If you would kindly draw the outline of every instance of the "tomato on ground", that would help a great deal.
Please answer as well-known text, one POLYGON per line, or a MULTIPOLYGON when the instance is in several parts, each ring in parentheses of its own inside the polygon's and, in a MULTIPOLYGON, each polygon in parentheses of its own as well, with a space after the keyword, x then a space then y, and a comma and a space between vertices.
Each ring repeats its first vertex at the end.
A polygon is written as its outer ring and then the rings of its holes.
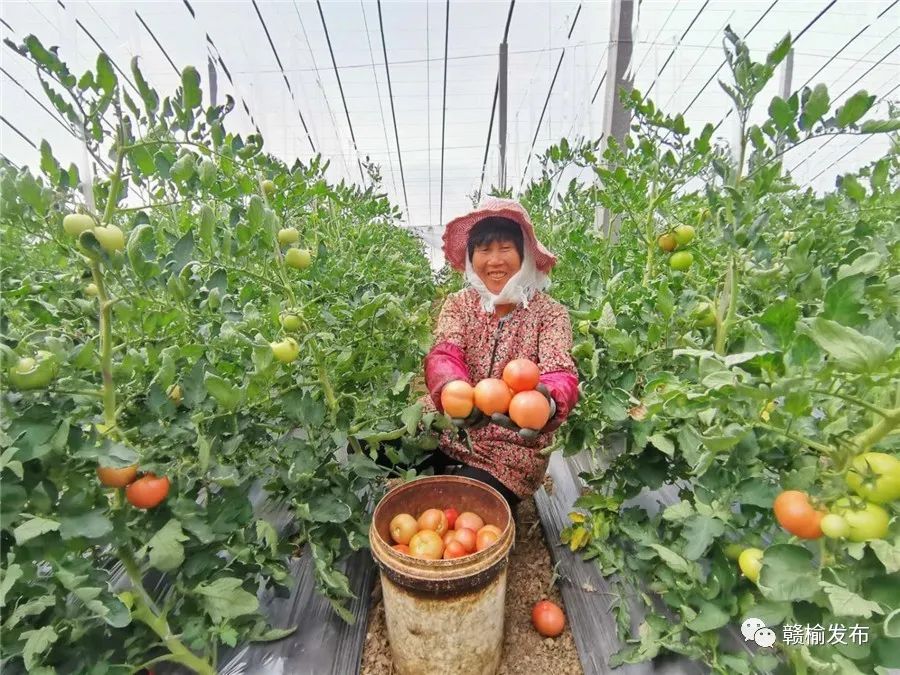
POLYGON ((536 603, 533 608, 531 617, 533 625, 539 634, 545 637, 557 637, 563 632, 565 625, 565 618, 561 608, 554 603, 547 600, 543 600, 536 603))

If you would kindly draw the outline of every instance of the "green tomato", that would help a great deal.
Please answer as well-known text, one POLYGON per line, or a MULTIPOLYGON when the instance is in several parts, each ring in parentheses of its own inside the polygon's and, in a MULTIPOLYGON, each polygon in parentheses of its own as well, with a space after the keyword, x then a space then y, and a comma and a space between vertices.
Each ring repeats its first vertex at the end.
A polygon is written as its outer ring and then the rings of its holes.
POLYGON ((893 501, 900 498, 900 459, 888 454, 879 452, 866 452, 856 457, 853 462, 845 477, 846 482, 856 494, 871 502, 881 504, 893 501))
POLYGON ((578 321, 577 328, 578 332, 583 335, 588 335, 590 331, 590 326, 591 326, 590 322, 586 320, 578 321))
POLYGON ((104 227, 100 226, 93 229, 94 235, 104 250, 111 253, 125 249, 125 239, 122 231, 117 225, 109 225, 104 227))
POLYGON ((687 251, 679 251, 670 256, 670 267, 675 270, 680 271, 685 271, 689 269, 693 262, 693 254, 687 251))
POLYGON ((694 227, 690 225, 679 225, 673 230, 674 238, 679 246, 684 246, 690 243, 694 239, 695 233, 694 227))
POLYGON ((856 503, 847 498, 841 498, 833 505, 831 511, 844 518, 849 527, 848 539, 853 542, 860 542, 881 539, 888 533, 889 516, 886 510, 879 506, 870 502, 856 503))
POLYGON ((86 296, 91 297, 96 297, 99 293, 99 289, 95 283, 90 283, 84 288, 84 292, 86 296))
POLYGON ((299 344, 292 338, 288 338, 279 342, 274 342, 270 343, 270 347, 276 359, 283 363, 289 363, 295 360, 299 354, 299 344))
POLYGON ((850 526, 846 519, 837 514, 829 513, 822 518, 820 526, 824 535, 829 538, 836 539, 842 539, 847 537, 850 532, 850 526))
POLYGON ((696 326, 701 327, 710 327, 716 325, 716 313, 711 303, 707 302, 701 302, 696 308, 693 313, 692 317, 696 326))
POLYGON ((285 246, 299 242, 299 231, 294 227, 287 227, 279 230, 277 235, 278 241, 281 246, 285 246))
POLYGON ((275 185, 273 181, 269 179, 262 181, 262 189, 266 197, 272 197, 275 192, 275 185))
POLYGON ((283 314, 280 319, 281 325, 286 331, 295 332, 301 328, 302 324, 302 320, 297 314, 283 314))
POLYGON ((725 546, 724 552, 727 558, 731 560, 738 560, 741 554, 745 549, 744 545, 737 543, 731 543, 725 546))
POLYGON ((72 213, 65 216, 63 220, 63 227, 65 232, 71 236, 77 237, 83 232, 94 228, 94 221, 89 215, 76 213, 72 213))
POLYGON ((755 583, 758 581, 762 565, 764 552, 760 549, 756 548, 748 548, 741 552, 738 558, 738 564, 741 571, 749 580, 755 583))
POLYGON ((8 370, 8 377, 11 387, 16 390, 23 391, 41 389, 45 388, 56 376, 58 372, 58 362, 52 352, 40 351, 36 353, 37 358, 25 357, 19 359, 17 363, 8 370))
POLYGON ((290 248, 285 254, 285 263, 290 267, 297 269, 304 270, 310 267, 312 263, 312 259, 311 252, 307 249, 290 248))

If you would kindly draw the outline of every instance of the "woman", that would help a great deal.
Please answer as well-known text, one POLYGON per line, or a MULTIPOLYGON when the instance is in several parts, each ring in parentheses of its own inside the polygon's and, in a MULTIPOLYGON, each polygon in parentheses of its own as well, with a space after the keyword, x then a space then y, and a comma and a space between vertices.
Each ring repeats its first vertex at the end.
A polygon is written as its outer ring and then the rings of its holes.
POLYGON ((549 461, 540 451, 551 443, 554 430, 562 424, 578 400, 578 376, 570 354, 573 341, 568 311, 544 292, 550 282, 547 274, 557 259, 537 241, 528 213, 514 200, 486 198, 476 210, 453 220, 445 227, 443 252, 450 265, 465 274, 467 287, 446 297, 437 324, 434 344, 425 360, 425 380, 430 395, 424 399, 426 410, 441 410, 441 391, 450 381, 463 380, 473 385, 485 378, 500 378, 509 360, 526 357, 537 364, 541 374, 538 389, 550 402, 551 418, 543 429, 520 429, 505 415, 484 416, 477 409, 467 418, 453 420, 457 427, 468 431, 471 447, 455 433, 445 432, 433 463, 437 472, 445 471, 448 464, 454 461, 463 465, 455 474, 476 478, 490 484, 505 497, 515 512, 516 503, 534 493, 541 485, 549 461))

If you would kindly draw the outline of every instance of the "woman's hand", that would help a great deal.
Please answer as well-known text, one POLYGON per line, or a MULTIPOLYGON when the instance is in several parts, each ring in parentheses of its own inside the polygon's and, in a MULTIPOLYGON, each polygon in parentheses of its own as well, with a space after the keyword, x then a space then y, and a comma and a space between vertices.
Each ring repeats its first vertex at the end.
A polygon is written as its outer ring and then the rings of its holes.
MULTIPOLYGON (((493 423, 517 433, 523 438, 527 440, 533 440, 545 430, 547 425, 543 429, 535 429, 521 428, 512 421, 509 416, 501 413, 494 413, 490 418, 493 423)), ((548 401, 550 408, 550 413, 547 424, 552 420, 556 413, 557 408, 554 400, 544 384, 538 384, 535 390, 540 392, 548 401)))
POLYGON ((458 429, 468 429, 472 430, 479 429, 487 425, 490 419, 486 416, 477 408, 474 408, 468 417, 462 418, 450 418, 452 424, 458 429))

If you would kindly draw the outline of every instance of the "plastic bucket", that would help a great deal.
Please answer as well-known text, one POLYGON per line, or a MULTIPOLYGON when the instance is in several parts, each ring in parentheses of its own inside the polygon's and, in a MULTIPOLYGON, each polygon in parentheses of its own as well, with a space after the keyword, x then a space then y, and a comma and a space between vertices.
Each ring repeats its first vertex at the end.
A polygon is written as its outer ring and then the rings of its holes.
POLYGON ((515 526, 508 504, 496 490, 477 480, 455 476, 420 477, 388 492, 375 509, 369 535, 373 557, 379 566, 388 637, 396 670, 403 675, 488 675, 498 671, 502 653, 506 583, 506 566, 515 535, 515 526), (391 547, 388 524, 396 514, 408 513, 416 517, 428 508, 451 508, 478 513, 488 523, 501 528, 501 537, 495 544, 471 555, 449 560, 424 560, 400 553, 391 547))

